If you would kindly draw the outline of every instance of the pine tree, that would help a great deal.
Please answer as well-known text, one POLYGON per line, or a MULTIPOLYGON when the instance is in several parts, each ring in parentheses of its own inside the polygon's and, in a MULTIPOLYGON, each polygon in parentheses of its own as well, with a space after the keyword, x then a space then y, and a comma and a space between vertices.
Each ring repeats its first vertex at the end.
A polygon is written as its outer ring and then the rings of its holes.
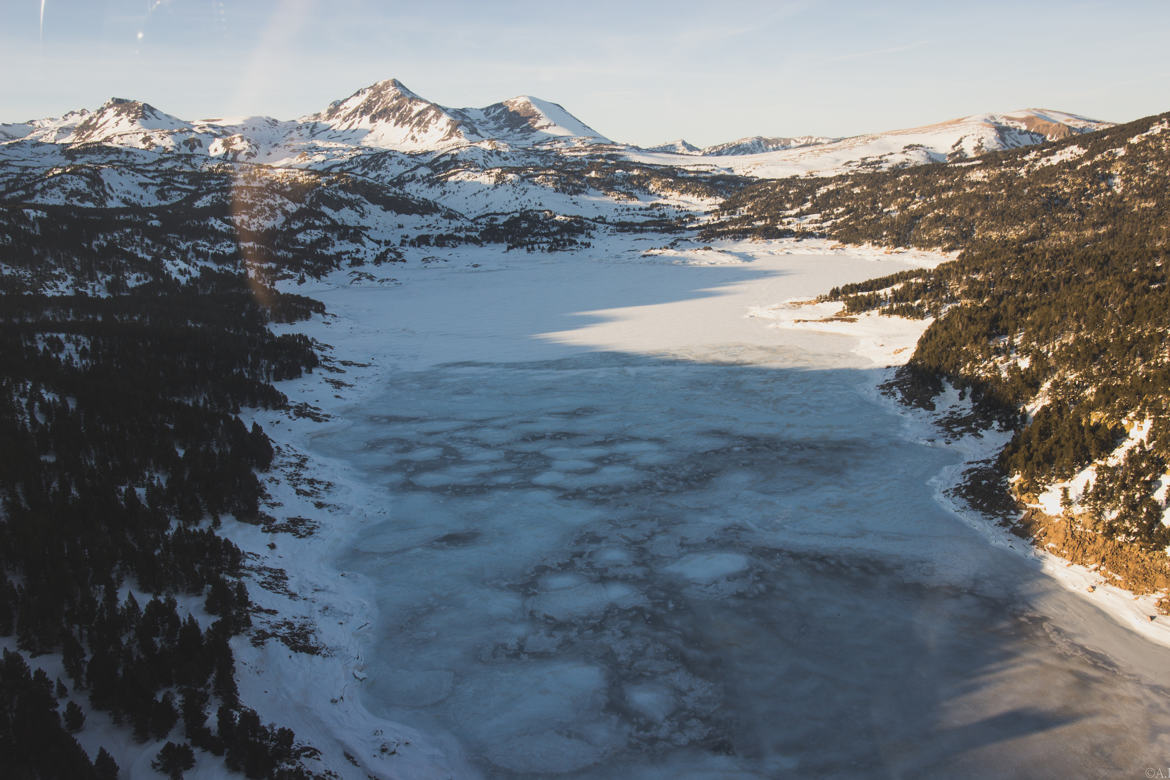
POLYGON ((103 747, 99 749, 97 757, 94 762, 94 769, 97 776, 98 780, 117 780, 119 775, 119 768, 113 757, 103 747))
POLYGON ((85 716, 82 710, 75 702, 71 700, 66 705, 64 716, 64 722, 67 729, 71 732, 76 732, 81 730, 85 720, 85 716))
POLYGON ((196 762, 192 748, 185 743, 179 744, 167 742, 157 755, 151 765, 155 770, 168 775, 171 780, 181 780, 183 772, 193 768, 196 762))

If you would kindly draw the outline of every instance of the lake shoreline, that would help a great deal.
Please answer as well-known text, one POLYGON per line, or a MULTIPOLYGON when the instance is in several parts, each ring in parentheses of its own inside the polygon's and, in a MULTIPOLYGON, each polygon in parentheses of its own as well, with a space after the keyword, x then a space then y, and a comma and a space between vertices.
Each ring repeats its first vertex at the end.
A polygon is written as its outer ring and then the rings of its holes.
MULTIPOLYGON (((350 288, 328 283, 298 291, 314 296, 324 292, 331 314, 304 327, 292 326, 327 344, 335 369, 280 385, 294 406, 305 403, 329 418, 323 422, 266 413, 254 415, 279 447, 278 468, 270 485, 273 515, 305 517, 319 521, 319 528, 307 538, 266 534, 254 527, 232 528, 232 539, 256 557, 257 566, 284 569, 286 594, 249 586, 254 599, 265 610, 275 610, 274 619, 312 627, 321 654, 292 653, 279 638, 255 645, 237 639, 241 695, 267 719, 280 720, 324 753, 320 763, 345 776, 472 777, 479 775, 459 744, 432 727, 420 731, 369 712, 361 693, 386 682, 369 666, 379 644, 374 635, 389 617, 377 606, 381 595, 373 581, 344 563, 394 511, 382 494, 387 489, 371 482, 369 468, 321 448, 322 435, 356 443, 370 430, 363 419, 384 395, 386 384, 405 371, 425 378, 431 365, 458 365, 469 358, 515 360, 533 355, 553 358, 568 348, 616 349, 631 338, 631 347, 654 360, 695 360, 718 348, 719 333, 709 339, 712 346, 688 352, 688 332, 676 337, 668 328, 676 314, 657 324, 655 309, 631 308, 593 312, 577 329, 534 329, 538 339, 515 340, 529 331, 488 319, 486 332, 471 331, 473 338, 428 335, 409 314, 383 321, 387 307, 406 299, 384 293, 396 290, 397 281, 389 287, 350 288), (631 314, 647 325, 636 330, 623 323, 631 314), (654 350, 664 333, 668 348, 654 350), (496 338, 487 354, 479 346, 496 338)), ((776 326, 785 332, 830 327, 834 345, 853 339, 855 358, 833 357, 829 365, 880 365, 883 359, 904 359, 922 323, 874 322, 854 323, 760 322, 760 311, 784 312, 784 319, 807 319, 787 295, 769 302, 766 288, 754 308, 745 307, 735 328, 776 326)), ((426 298, 425 285, 474 273, 479 282, 528 263, 557 279, 574 270, 549 266, 549 260, 505 257, 494 268, 491 257, 472 252, 462 268, 404 269, 403 284, 423 284, 418 296, 426 298)), ((717 246, 718 258, 700 250, 647 258, 642 249, 598 262, 571 255, 554 258, 556 263, 711 265, 761 248, 778 255, 808 248, 798 243, 771 242, 770 247, 717 246)), ((749 563, 729 552, 702 559, 685 556, 687 570, 714 583, 738 583, 749 563)), ((737 347, 730 366, 751 364, 755 360, 801 360, 821 334, 798 334, 799 349, 772 353, 737 347)), ((904 407, 898 409, 907 443, 947 447, 929 421, 904 407)), ((586 583, 576 583, 575 598, 638 598, 615 591, 593 596, 586 583)), ((539 594, 541 609, 567 609, 572 602, 552 602, 550 592, 539 594)), ((818 263, 848 251, 834 246, 816 247, 818 263)), ((432 470, 419 475, 439 490, 448 472, 432 470)), ((876 386, 858 390, 893 412, 891 399, 878 399, 876 386)), ((934 499, 947 513, 956 514, 937 484, 934 499)), ((454 296, 453 315, 465 310, 458 288, 441 293, 454 296)), ((695 299, 691 308, 718 302, 719 292, 695 299)), ((561 470, 540 479, 564 481, 573 472, 561 470)), ((815 280, 799 293, 805 298, 825 284, 815 280)), ((439 335, 450 326, 436 317, 429 326, 439 335)), ((468 303, 488 293, 470 284, 468 303)), ((637 689, 648 705, 661 693, 637 689)), ((819 544, 812 535, 794 546, 819 544)), ((634 360, 626 370, 638 371, 644 361, 634 360)), ((881 274, 862 265, 854 273, 881 274)))

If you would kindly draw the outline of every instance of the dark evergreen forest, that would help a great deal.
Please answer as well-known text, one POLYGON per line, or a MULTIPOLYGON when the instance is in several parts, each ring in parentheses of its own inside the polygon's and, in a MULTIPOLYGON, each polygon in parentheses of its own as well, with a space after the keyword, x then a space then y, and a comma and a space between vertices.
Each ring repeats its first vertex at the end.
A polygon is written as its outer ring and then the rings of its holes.
POLYGON ((254 778, 308 776, 296 760, 305 749, 288 729, 265 724, 238 700, 229 639, 250 626, 250 601, 241 574, 242 551, 217 533, 222 515, 255 522, 262 489, 255 473, 269 467, 274 450, 259 426, 246 427, 237 415, 241 407, 283 408, 287 400, 271 383, 314 369, 318 358, 305 337, 271 334, 270 321, 294 321, 322 308, 315 301, 254 287, 236 275, 206 273, 185 284, 160 280, 111 297, 8 295, 0 299, 0 439, 6 444, 0 451, 0 636, 11 637, 25 654, 61 653, 68 679, 51 682, 18 653, 6 652, 0 668, 0 746, 5 776, 26 778, 115 777, 118 769, 107 752, 92 763, 70 732, 82 727, 75 703, 62 704, 69 688, 84 694, 91 706, 130 726, 136 739, 173 739, 157 760, 164 771, 182 771, 196 746, 224 757, 227 766, 254 778), (215 619, 205 626, 179 606, 178 599, 195 600, 215 619))

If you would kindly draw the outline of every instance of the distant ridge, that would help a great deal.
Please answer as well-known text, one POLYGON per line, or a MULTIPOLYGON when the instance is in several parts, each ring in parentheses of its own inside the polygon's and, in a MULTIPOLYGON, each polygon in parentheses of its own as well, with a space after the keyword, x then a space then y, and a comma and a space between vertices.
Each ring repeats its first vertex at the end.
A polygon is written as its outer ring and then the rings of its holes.
POLYGON ((1009 112, 973 115, 923 126, 844 138, 817 136, 752 136, 701 148, 680 139, 645 149, 611 141, 556 103, 532 96, 517 96, 480 108, 449 108, 426 99, 393 78, 366 86, 316 112, 290 121, 267 118, 183 120, 140 101, 113 97, 94 111, 73 111, 59 118, 0 125, 0 143, 31 141, 69 146, 98 145, 274 164, 325 165, 373 150, 414 154, 498 154, 525 155, 557 150, 575 155, 616 154, 638 162, 717 170, 760 178, 779 178, 796 175, 832 175, 857 170, 874 170, 969 159, 987 152, 1026 146, 1108 127, 1112 124, 1057 110, 1032 108, 1009 112))
POLYGON ((682 141, 646 149, 646 161, 657 155, 665 163, 687 166, 712 165, 726 168, 735 173, 760 178, 781 178, 798 175, 833 175, 859 170, 879 170, 923 164, 967 160, 988 152, 1033 145, 1110 127, 1115 124, 1050 109, 1025 109, 1004 113, 987 113, 948 120, 929 125, 837 139, 815 136, 769 138, 756 136, 698 149, 682 141))

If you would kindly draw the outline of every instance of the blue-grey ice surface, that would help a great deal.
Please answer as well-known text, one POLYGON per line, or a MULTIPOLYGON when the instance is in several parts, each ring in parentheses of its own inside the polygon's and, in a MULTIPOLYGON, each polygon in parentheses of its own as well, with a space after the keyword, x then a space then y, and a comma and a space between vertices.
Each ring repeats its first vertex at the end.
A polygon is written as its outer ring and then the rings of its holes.
MULTIPOLYGON (((564 329, 563 315, 605 309, 605 282, 581 278, 576 305, 524 298, 564 283, 556 265, 414 280, 386 297, 381 328, 390 342, 378 385, 315 436, 317 452, 348 464, 367 484, 371 517, 337 565, 374 583, 378 610, 365 647, 364 705, 379 716, 453 738, 483 776, 619 778, 1139 776, 1146 767, 1170 764, 1170 706, 1164 673, 1170 653, 1126 632, 1084 601, 1064 592, 1018 555, 993 546, 939 504, 929 480, 959 456, 944 447, 906 434, 903 414, 872 391, 882 372, 848 361, 848 346, 826 337, 826 356, 804 356, 775 329, 754 341, 750 360, 722 362, 715 346, 698 356, 607 348, 537 338, 564 329), (475 339, 530 339, 531 347, 476 349, 475 339)), ((687 299, 670 281, 697 269, 598 263, 593 272, 657 291, 621 299, 622 306, 687 299)), ((727 269, 687 281, 693 300, 747 272, 727 269)), ((727 317, 743 316, 733 299, 727 317)))

